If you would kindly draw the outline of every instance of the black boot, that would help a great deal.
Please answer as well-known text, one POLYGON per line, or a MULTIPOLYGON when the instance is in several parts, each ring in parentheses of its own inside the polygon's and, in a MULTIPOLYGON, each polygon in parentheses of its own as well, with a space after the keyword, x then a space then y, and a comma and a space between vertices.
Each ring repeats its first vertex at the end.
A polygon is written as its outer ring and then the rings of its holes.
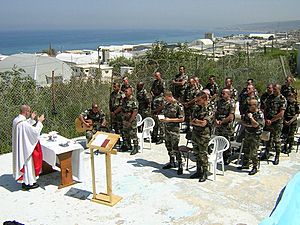
POLYGON ((158 144, 162 144, 163 143, 163 139, 159 138, 161 139, 157 139, 159 140, 155 143, 158 145, 158 144))
POLYGON ((207 179, 207 173, 206 168, 205 170, 202 166, 201 172, 200 179, 199 177, 199 182, 205 182, 207 179))
POLYGON ((273 162, 273 165, 278 165, 279 163, 279 154, 276 153, 275 158, 273 162))
POLYGON ((138 147, 136 144, 133 149, 130 153, 130 155, 134 155, 138 153, 138 147))
POLYGON ((253 175, 257 173, 258 171, 256 166, 253 166, 252 170, 247 174, 249 175, 253 175))
POLYGON ((201 168, 200 163, 197 162, 197 168, 195 173, 190 176, 190 179, 193 179, 200 178, 201 174, 201 168))
POLYGON ((244 158, 242 165, 236 168, 239 170, 248 169, 249 169, 249 163, 248 159, 245 160, 244 158))
POLYGON ((269 154, 269 150, 266 149, 264 153, 261 155, 260 160, 268 160, 270 156, 269 154))
POLYGON ((182 162, 178 162, 178 166, 177 175, 182 175, 183 173, 183 169, 182 162))
POLYGON ((176 166, 175 165, 175 161, 174 157, 170 157, 170 162, 166 164, 166 165, 162 167, 162 169, 166 169, 175 168, 176 166))
POLYGON ((287 144, 284 144, 283 150, 281 152, 285 154, 289 154, 287 152, 287 144))

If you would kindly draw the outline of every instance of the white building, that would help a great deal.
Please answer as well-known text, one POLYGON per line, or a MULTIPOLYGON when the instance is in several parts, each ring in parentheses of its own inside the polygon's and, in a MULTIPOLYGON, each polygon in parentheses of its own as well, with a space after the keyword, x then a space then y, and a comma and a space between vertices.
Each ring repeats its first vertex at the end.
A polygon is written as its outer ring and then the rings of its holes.
POLYGON ((53 57, 50 57, 46 55, 38 54, 17 54, 4 58, 0 63, 0 72, 10 71, 15 68, 22 68, 25 72, 20 75, 23 77, 29 76, 36 81, 37 86, 44 86, 52 84, 52 71, 54 71, 54 77, 55 81, 62 82, 68 82, 73 74, 71 67, 67 64, 53 57))
POLYGON ((113 67, 111 67, 107 65, 100 65, 100 68, 99 68, 99 64, 78 64, 73 66, 74 74, 75 77, 78 77, 93 78, 97 76, 99 70, 100 69, 101 80, 105 82, 111 82, 112 77, 113 73, 113 67))

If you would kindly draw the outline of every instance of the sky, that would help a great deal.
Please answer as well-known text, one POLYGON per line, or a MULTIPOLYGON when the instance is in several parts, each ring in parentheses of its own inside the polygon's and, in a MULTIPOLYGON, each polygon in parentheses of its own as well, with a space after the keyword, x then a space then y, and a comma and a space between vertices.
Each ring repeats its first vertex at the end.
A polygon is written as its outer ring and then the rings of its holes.
POLYGON ((128 28, 147 29, 192 29, 213 28, 241 24, 246 24, 260 22, 277 22, 300 19, 300 0, 85 0, 0 0, 0 30, 14 30, 65 29, 93 29, 97 28, 114 29, 124 29, 128 28))

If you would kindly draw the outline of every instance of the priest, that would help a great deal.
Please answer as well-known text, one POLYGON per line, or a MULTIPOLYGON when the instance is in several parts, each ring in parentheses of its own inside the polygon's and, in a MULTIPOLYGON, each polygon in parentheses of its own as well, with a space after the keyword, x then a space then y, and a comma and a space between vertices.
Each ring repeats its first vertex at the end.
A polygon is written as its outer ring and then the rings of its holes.
POLYGON ((42 123, 45 119, 44 115, 39 116, 35 121, 36 114, 31 112, 31 108, 27 105, 22 105, 20 109, 20 114, 13 120, 12 137, 13 168, 13 176, 17 182, 22 183, 22 190, 28 190, 33 189, 39 187, 39 186, 36 182, 41 171, 42 167, 42 151, 41 146, 39 141, 40 133, 43 127, 42 123))

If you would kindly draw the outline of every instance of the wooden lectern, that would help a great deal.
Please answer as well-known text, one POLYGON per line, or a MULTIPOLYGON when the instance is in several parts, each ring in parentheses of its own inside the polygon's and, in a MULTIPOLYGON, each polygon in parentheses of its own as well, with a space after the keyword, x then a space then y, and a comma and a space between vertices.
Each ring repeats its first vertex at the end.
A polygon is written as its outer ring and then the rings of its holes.
POLYGON ((123 198, 120 197, 112 194, 112 184, 111 161, 111 154, 117 154, 117 151, 113 148, 117 142, 120 137, 120 135, 111 133, 101 132, 97 132, 93 137, 89 143, 86 145, 88 146, 90 150, 91 162, 92 182, 93 188, 93 196, 92 201, 110 206, 113 206, 123 198), (96 193, 95 174, 94 157, 94 152, 95 150, 99 150, 104 153, 105 153, 106 171, 106 175, 107 193, 103 193, 97 194, 96 193))

